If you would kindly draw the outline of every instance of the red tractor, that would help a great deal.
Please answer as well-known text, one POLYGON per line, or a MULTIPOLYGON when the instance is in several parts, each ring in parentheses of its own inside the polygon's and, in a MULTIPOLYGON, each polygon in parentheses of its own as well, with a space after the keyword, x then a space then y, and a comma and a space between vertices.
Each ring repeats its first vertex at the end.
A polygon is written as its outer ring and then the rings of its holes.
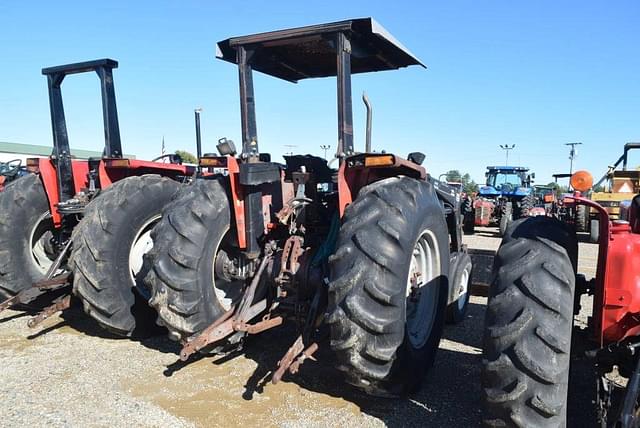
POLYGON ((239 155, 230 141, 223 140, 218 149, 223 156, 206 159, 206 167, 226 167, 229 174, 203 178, 181 189, 153 231, 154 247, 148 255, 152 266, 146 280, 153 294, 149 304, 158 311, 160 323, 167 327, 172 338, 183 341, 182 360, 197 352, 224 352, 242 345, 244 337, 287 323, 297 324, 299 334, 273 374, 274 383, 286 373, 294 373, 328 339, 348 382, 370 393, 385 395, 403 394, 417 389, 434 359, 445 320, 462 321, 467 306, 471 261, 462 243, 458 192, 432 178, 421 165, 425 155, 414 151, 405 158, 391 153, 373 153, 369 142, 364 153, 356 153, 353 142, 351 74, 387 70, 422 64, 375 21, 365 18, 231 38, 218 43, 218 58, 238 65, 243 144, 239 155), (336 156, 339 169, 332 169, 325 159, 309 155, 285 156, 286 165, 271 162, 268 154, 259 152, 252 75, 253 70, 291 82, 330 76, 337 76, 338 146, 336 156))
MULTIPOLYGON (((28 169, 32 173, 15 181, 0 194, 0 286, 1 310, 15 304, 26 304, 46 291, 66 286, 73 270, 74 291, 84 303, 85 309, 104 325, 121 334, 130 334, 136 324, 130 311, 136 297, 132 291, 137 288, 136 277, 142 266, 142 254, 150 245, 149 231, 158 219, 162 208, 169 201, 180 185, 194 173, 194 167, 183 166, 176 155, 166 155, 149 162, 124 158, 122 153, 112 71, 119 63, 108 59, 87 62, 46 68, 41 71, 47 77, 53 136, 53 152, 49 158, 34 158, 26 160, 28 169), (60 84, 67 75, 94 71, 100 78, 105 136, 104 156, 85 160, 74 160, 69 145, 60 84), (157 162, 166 157, 171 163, 157 162)), ((59 299, 37 318, 42 319, 55 310, 61 309, 69 304, 69 295, 59 299)))
POLYGON ((575 204, 585 206, 598 214, 600 231, 596 276, 588 281, 577 272, 578 242, 575 225, 552 217, 535 217, 519 220, 509 227, 496 256, 494 271, 495 278, 490 289, 484 336, 483 381, 484 397, 488 414, 486 422, 491 426, 565 426, 570 363, 576 346, 573 327, 574 315, 580 312, 581 297, 592 296, 592 308, 582 308, 589 313, 587 333, 590 339, 589 351, 585 354, 592 360, 597 374, 597 409, 601 426, 635 427, 640 424, 638 398, 640 380, 640 195, 635 196, 628 206, 625 219, 611 220, 606 209, 591 200, 581 197, 580 193, 589 190, 593 182, 592 177, 581 171, 573 175, 571 185, 576 192, 572 197, 575 204))

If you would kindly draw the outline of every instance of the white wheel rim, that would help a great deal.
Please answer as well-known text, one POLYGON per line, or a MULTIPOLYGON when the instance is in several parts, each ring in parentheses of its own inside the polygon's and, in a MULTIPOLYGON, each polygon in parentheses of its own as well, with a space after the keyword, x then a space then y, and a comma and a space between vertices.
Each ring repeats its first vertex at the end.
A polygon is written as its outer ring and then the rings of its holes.
POLYGON ((422 348, 429 338, 438 308, 438 278, 441 274, 440 269, 440 256, 435 235, 430 230, 425 230, 420 235, 415 245, 412 254, 407 282, 406 297, 406 327, 409 340, 414 348, 422 348))
POLYGON ((217 257, 224 239, 231 229, 228 228, 222 235, 222 237, 216 246, 212 263, 212 268, 213 288, 218 301, 225 311, 229 311, 234 303, 238 301, 242 295, 243 285, 244 281, 240 280, 229 282, 221 280, 216 281, 216 270, 215 266, 217 257))
POLYGON ((161 218, 160 214, 146 221, 136 234, 132 243, 129 253, 129 270, 132 283, 145 298, 149 298, 150 294, 149 291, 138 286, 138 281, 135 279, 142 269, 144 261, 144 255, 148 253, 153 247, 153 241, 151 237, 151 233, 153 228, 161 218))
POLYGON ((458 295, 457 306, 459 310, 463 309, 466 303, 468 293, 468 289, 470 274, 470 266, 468 263, 465 268, 460 277, 460 281, 457 285, 458 295))
POLYGON ((37 221, 31 231, 29 241, 31 244, 31 252, 30 252, 34 266, 44 275, 46 274, 48 270, 54 262, 47 253, 45 247, 45 242, 44 240, 47 233, 51 231, 53 225, 49 226, 45 223, 51 223, 51 216, 49 212, 42 215, 37 221))

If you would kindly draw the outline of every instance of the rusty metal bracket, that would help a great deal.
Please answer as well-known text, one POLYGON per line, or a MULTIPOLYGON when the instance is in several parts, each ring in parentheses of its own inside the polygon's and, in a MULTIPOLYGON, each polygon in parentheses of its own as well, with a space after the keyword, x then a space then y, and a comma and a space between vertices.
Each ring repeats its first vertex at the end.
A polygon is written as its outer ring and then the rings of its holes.
POLYGON ((296 374, 299 370, 300 366, 304 363, 305 360, 310 359, 316 361, 315 357, 312 356, 318 349, 318 343, 312 343, 291 365, 289 368, 289 372, 292 374, 296 374))
POLYGON ((0 303, 0 313, 11 306, 17 304, 27 304, 34 300, 41 295, 48 291, 51 291, 66 286, 69 279, 70 273, 66 272, 53 278, 40 281, 35 283, 30 287, 21 291, 14 296, 0 303))
POLYGON ((266 318, 256 324, 238 323, 233 325, 233 329, 236 331, 243 331, 249 334, 257 334, 272 328, 280 325, 283 323, 283 319, 280 315, 276 317, 272 318, 264 317, 266 318))
POLYGON ((202 349, 209 344, 221 339, 227 336, 233 332, 232 323, 232 316, 235 308, 233 307, 221 317, 195 337, 183 344, 183 347, 180 353, 180 359, 185 362, 191 355, 202 349))
POLYGON ((284 374, 289 368, 294 361, 297 356, 304 350, 304 345, 302 336, 301 334, 283 357, 278 363, 278 368, 272 377, 272 383, 275 384, 279 382, 282 378, 284 374))
MULTIPOLYGON (((235 326, 246 324, 237 318, 233 316, 235 307, 228 311, 220 318, 200 333, 185 343, 183 343, 183 347, 180 353, 180 360, 185 361, 192 355, 210 344, 214 343, 227 337, 237 331, 246 331, 236 329, 235 326)), ((249 308, 245 313, 244 320, 250 320, 266 309, 266 301, 264 299, 249 308)))
POLYGON ((71 295, 66 295, 55 299, 53 304, 49 306, 32 318, 27 323, 28 327, 33 328, 54 314, 69 308, 71 304, 71 295))

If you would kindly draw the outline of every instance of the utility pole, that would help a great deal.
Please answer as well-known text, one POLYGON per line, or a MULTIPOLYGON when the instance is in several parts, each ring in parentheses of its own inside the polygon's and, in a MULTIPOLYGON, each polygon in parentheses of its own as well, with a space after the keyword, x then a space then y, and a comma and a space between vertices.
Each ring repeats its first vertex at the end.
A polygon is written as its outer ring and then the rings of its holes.
POLYGON ((514 144, 510 146, 507 144, 503 145, 500 145, 500 148, 506 151, 506 159, 505 166, 508 166, 509 152, 509 151, 514 149, 516 145, 514 144))
POLYGON ((329 145, 320 145, 320 147, 324 152, 324 158, 326 161, 327 157, 327 150, 329 150, 331 146, 329 145))
POLYGON ((571 146, 569 157, 570 161, 570 174, 572 174, 573 170, 573 161, 577 155, 577 151, 574 146, 581 145, 582 145, 581 141, 576 143, 565 143, 565 145, 570 146, 571 146))

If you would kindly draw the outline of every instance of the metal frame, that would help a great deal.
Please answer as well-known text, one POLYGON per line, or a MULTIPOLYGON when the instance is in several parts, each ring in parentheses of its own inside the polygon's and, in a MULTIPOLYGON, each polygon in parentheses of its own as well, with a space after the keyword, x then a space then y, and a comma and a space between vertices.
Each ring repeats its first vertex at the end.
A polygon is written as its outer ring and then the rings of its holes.
MULTIPOLYGON (((337 80, 338 139, 336 156, 340 158, 354 154, 353 133, 352 95, 351 86, 351 45, 350 40, 346 32, 339 32, 335 36, 336 50, 337 80)), ((251 62, 253 50, 240 44, 237 48, 237 62, 239 74, 239 81, 241 116, 243 143, 243 156, 250 157, 259 155, 255 106, 255 98, 253 84, 253 76, 251 62)))
POLYGON ((100 79, 105 142, 103 156, 111 158, 122 158, 122 151, 114 87, 112 69, 118 67, 118 62, 110 59, 97 60, 51 67, 42 69, 42 74, 47 76, 54 148, 53 155, 57 163, 56 167, 58 182, 59 197, 61 202, 71 199, 75 195, 71 155, 62 96, 61 85, 67 75, 95 71, 100 79))

